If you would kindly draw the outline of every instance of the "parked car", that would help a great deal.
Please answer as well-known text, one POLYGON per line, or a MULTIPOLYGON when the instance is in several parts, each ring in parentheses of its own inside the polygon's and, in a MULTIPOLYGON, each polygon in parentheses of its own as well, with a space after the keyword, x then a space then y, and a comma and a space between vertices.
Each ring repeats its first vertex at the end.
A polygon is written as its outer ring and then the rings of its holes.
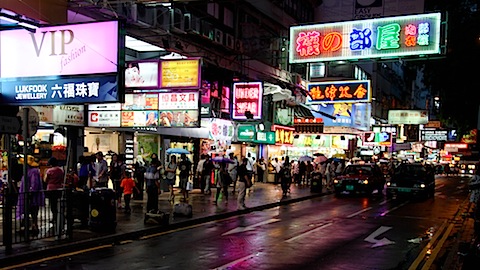
POLYGON ((378 190, 378 194, 383 194, 385 184, 385 180, 384 175, 382 171, 379 166, 373 163, 366 163, 364 164, 352 164, 347 166, 344 170, 342 174, 338 176, 334 179, 334 186, 335 194, 338 195, 348 192, 349 194, 354 193, 359 193, 372 194, 374 190, 378 190))
POLYGON ((387 181, 387 188, 386 192, 387 198, 391 198, 395 196, 413 196, 426 198, 430 197, 434 197, 435 189, 435 172, 433 168, 430 169, 419 163, 407 163, 403 164, 400 164, 395 170, 393 175, 389 181, 387 181))

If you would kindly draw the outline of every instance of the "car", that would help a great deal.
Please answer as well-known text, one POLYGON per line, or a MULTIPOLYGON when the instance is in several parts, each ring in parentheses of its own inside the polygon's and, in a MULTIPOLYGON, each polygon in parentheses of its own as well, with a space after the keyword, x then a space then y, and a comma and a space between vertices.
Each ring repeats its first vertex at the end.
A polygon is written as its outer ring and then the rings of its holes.
POLYGON ((341 174, 334 178, 334 191, 337 196, 343 193, 347 193, 351 194, 356 193, 372 194, 374 190, 377 190, 380 195, 382 194, 385 186, 385 180, 384 175, 380 168, 377 164, 371 163, 366 163, 362 164, 352 164, 347 166, 341 174))
POLYGON ((404 163, 396 167, 392 176, 387 183, 386 194, 387 198, 391 198, 401 196, 421 197, 423 198, 434 197, 435 189, 435 173, 433 168, 427 167, 420 163, 404 163))

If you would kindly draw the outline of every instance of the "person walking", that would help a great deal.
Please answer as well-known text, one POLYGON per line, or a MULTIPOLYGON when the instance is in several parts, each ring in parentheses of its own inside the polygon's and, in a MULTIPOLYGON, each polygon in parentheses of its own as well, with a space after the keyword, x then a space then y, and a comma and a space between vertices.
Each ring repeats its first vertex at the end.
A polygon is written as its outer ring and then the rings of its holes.
POLYGON ((266 165, 264 161, 263 157, 262 157, 258 159, 256 164, 255 165, 256 169, 256 173, 257 177, 256 181, 264 183, 264 176, 266 169, 266 165))
POLYGON ((243 158, 241 165, 238 167, 237 172, 239 178, 238 181, 238 189, 237 206, 238 210, 243 210, 247 209, 246 205, 245 204, 246 190, 251 184, 251 179, 249 179, 247 168, 246 168, 248 160, 247 158, 243 158))
POLYGON ((130 205, 131 197, 133 193, 134 188, 135 188, 137 193, 139 192, 138 188, 135 186, 135 182, 132 177, 132 174, 130 170, 126 170, 124 177, 121 181, 120 186, 122 188, 123 192, 125 207, 124 212, 128 214, 131 213, 131 209, 130 205))
POLYGON ((108 166, 106 160, 105 160, 102 152, 97 152, 96 155, 97 162, 95 164, 96 177, 95 178, 95 186, 98 187, 107 187, 108 183, 108 166))
POLYGON ((211 194, 211 179, 212 173, 214 169, 214 165, 212 161, 211 160, 209 155, 206 155, 203 165, 202 175, 205 183, 205 191, 204 193, 208 195, 211 194))
POLYGON ((179 184, 184 201, 188 198, 187 183, 189 180, 192 164, 191 162, 187 157, 185 153, 181 154, 181 160, 179 164, 179 168, 180 172, 179 174, 180 180, 179 184))
POLYGON ((136 156, 136 161, 134 167, 134 179, 136 183, 136 188, 138 192, 133 194, 133 199, 136 200, 143 200, 145 180, 144 176, 146 170, 145 165, 146 165, 141 155, 136 156))
POLYGON ((251 179, 252 179, 254 172, 254 158, 251 157, 251 153, 248 153, 247 156, 247 161, 246 168, 248 173, 248 177, 251 179))
POLYGON ((173 187, 175 183, 176 177, 177 166, 176 157, 175 155, 172 155, 169 162, 165 165, 166 181, 169 187, 170 194, 168 200, 173 203, 175 195, 174 196, 174 191, 173 187))
POLYGON ((275 178, 274 183, 277 185, 279 183, 280 179, 280 170, 282 169, 282 165, 278 160, 278 158, 275 158, 274 161, 273 165, 275 170, 275 175, 274 180, 275 178))
POLYGON ((122 189, 120 185, 125 173, 126 166, 123 162, 123 158, 122 155, 113 154, 109 169, 110 178, 112 182, 115 191, 115 195, 117 203, 117 208, 120 209, 122 208, 121 200, 122 194, 122 189))
POLYGON ((290 187, 292 180, 292 168, 289 160, 289 156, 286 156, 284 162, 284 164, 280 172, 280 178, 283 195, 285 197, 290 191, 290 187))
POLYGON ((235 157, 233 152, 229 154, 230 159, 234 162, 230 163, 228 163, 227 167, 227 171, 229 174, 233 185, 233 189, 232 194, 235 194, 237 181, 237 174, 238 160, 236 156, 235 157))
POLYGON ((145 173, 145 177, 147 192, 147 212, 154 210, 158 210, 158 202, 159 194, 161 193, 159 179, 160 181, 160 173, 158 167, 161 165, 158 159, 152 159, 145 173))
POLYGON ((46 187, 47 192, 46 194, 49 201, 50 208, 52 216, 51 222, 54 224, 57 224, 58 218, 58 209, 59 201, 62 196, 62 191, 64 187, 64 170, 58 165, 58 161, 55 157, 51 157, 46 164, 50 166, 46 171, 44 180, 47 186, 46 187))
POLYGON ((201 154, 200 157, 200 159, 197 164, 196 171, 196 178, 198 179, 202 195, 204 193, 205 187, 205 182, 203 176, 203 167, 206 157, 205 159, 206 155, 205 154, 201 154))
POLYGON ((23 175, 20 182, 19 195, 17 201, 16 214, 16 218, 20 220, 24 227, 26 228, 28 224, 28 217, 25 212, 25 197, 29 195, 28 204, 29 202, 28 210, 30 214, 31 218, 31 230, 34 235, 39 234, 38 218, 39 208, 45 206, 45 196, 43 192, 43 186, 42 181, 40 175, 39 164, 36 162, 34 156, 28 155, 26 161, 23 157, 19 159, 19 163, 23 164, 27 162, 27 180, 23 175), (28 190, 24 189, 25 181, 28 181, 28 190))
POLYGON ((79 179, 78 185, 77 187, 85 190, 90 183, 89 182, 90 179, 95 176, 96 173, 93 165, 92 164, 91 158, 90 156, 86 157, 82 155, 82 156, 79 157, 78 175, 79 179))
POLYGON ((217 205, 220 194, 223 193, 224 199, 226 204, 227 203, 228 205, 228 186, 230 185, 231 179, 229 174, 227 171, 226 165, 223 161, 221 164, 220 162, 219 174, 219 178, 217 182, 217 186, 215 199, 214 204, 217 205))

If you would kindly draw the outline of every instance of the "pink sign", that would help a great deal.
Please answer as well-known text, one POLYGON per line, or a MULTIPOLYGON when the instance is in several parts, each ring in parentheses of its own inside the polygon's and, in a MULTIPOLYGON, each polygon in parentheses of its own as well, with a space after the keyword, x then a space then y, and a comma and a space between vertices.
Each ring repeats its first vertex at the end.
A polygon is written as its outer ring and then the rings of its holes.
POLYGON ((234 83, 233 88, 233 112, 232 119, 248 119, 244 114, 248 111, 253 115, 253 119, 261 119, 262 115, 262 107, 263 87, 261 82, 244 82, 240 83, 234 83))
POLYGON ((65 25, 60 26, 39 28, 33 33, 24 29, 4 31, 0 31, 0 78, 44 76, 77 75, 108 73, 118 72, 119 24, 116 20, 108 22, 101 22, 65 25))

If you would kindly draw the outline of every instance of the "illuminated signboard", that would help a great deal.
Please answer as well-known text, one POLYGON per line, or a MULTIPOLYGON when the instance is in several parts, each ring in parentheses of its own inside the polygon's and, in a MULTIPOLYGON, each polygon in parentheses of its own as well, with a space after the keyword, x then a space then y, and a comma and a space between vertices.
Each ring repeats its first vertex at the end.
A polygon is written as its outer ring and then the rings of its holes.
POLYGON ((397 134, 397 126, 393 125, 376 125, 372 126, 372 131, 375 132, 387 132, 392 133, 392 137, 395 138, 396 138, 397 134))
POLYGON ((459 152, 459 151, 468 149, 468 144, 464 143, 445 143, 444 148, 445 151, 450 152, 459 152))
POLYGON ((140 127, 153 126, 157 126, 159 125, 158 116, 158 111, 122 111, 121 116, 121 125, 124 127, 140 127))
POLYGON ((125 101, 122 105, 122 109, 125 110, 157 110, 158 108, 159 100, 158 102, 159 96, 157 93, 153 94, 140 93, 138 94, 125 94, 125 101))
POLYGON ((388 146, 388 147, 392 145, 392 134, 388 132, 365 132, 363 135, 363 145, 368 146, 388 146))
POLYGON ((192 110, 199 108, 199 94, 198 90, 193 92, 177 92, 163 93, 159 93, 159 108, 163 110, 177 110, 181 109, 192 110))
POLYGON ((233 108, 232 119, 247 119, 245 112, 249 111, 253 115, 253 119, 261 119, 262 115, 262 108, 263 86, 261 82, 244 82, 240 83, 233 83, 233 108))
POLYGON ((421 141, 447 141, 448 139, 448 131, 446 130, 420 130, 421 141))
POLYGON ((366 102, 370 102, 371 98, 370 80, 362 80, 358 81, 336 81, 313 83, 308 84, 307 87, 309 95, 306 102, 308 104, 331 103, 347 103, 366 102))
POLYGON ((297 26, 290 27, 290 38, 289 57, 290 63, 298 63, 358 59, 387 58, 418 55, 440 54, 440 37, 441 13, 426 14, 381 18, 333 23, 297 26))
POLYGON ((295 128, 288 127, 276 125, 273 125, 271 130, 275 132, 275 144, 280 145, 293 145, 294 139, 294 134, 295 128))
POLYGON ((120 127, 121 125, 121 113, 118 109, 118 111, 89 111, 88 114, 88 126, 91 127, 120 127))
POLYGON ((391 124, 408 124, 412 125, 427 124, 428 122, 428 115, 427 111, 421 110, 389 110, 388 115, 388 123, 391 124))
POLYGON ((160 88, 200 88, 201 68, 201 62, 199 58, 195 59, 169 60, 161 62, 161 83, 160 88))
POLYGON ((312 113, 315 118, 322 118, 324 123, 324 127, 345 127, 354 128, 366 131, 370 130, 371 104, 369 103, 333 103, 335 104, 312 105, 312 113), (322 112, 336 117, 334 119, 329 118, 317 112, 322 112))
POLYGON ((127 62, 125 72, 125 87, 130 88, 158 88, 159 84, 158 82, 159 78, 159 65, 158 60, 154 62, 127 62))

